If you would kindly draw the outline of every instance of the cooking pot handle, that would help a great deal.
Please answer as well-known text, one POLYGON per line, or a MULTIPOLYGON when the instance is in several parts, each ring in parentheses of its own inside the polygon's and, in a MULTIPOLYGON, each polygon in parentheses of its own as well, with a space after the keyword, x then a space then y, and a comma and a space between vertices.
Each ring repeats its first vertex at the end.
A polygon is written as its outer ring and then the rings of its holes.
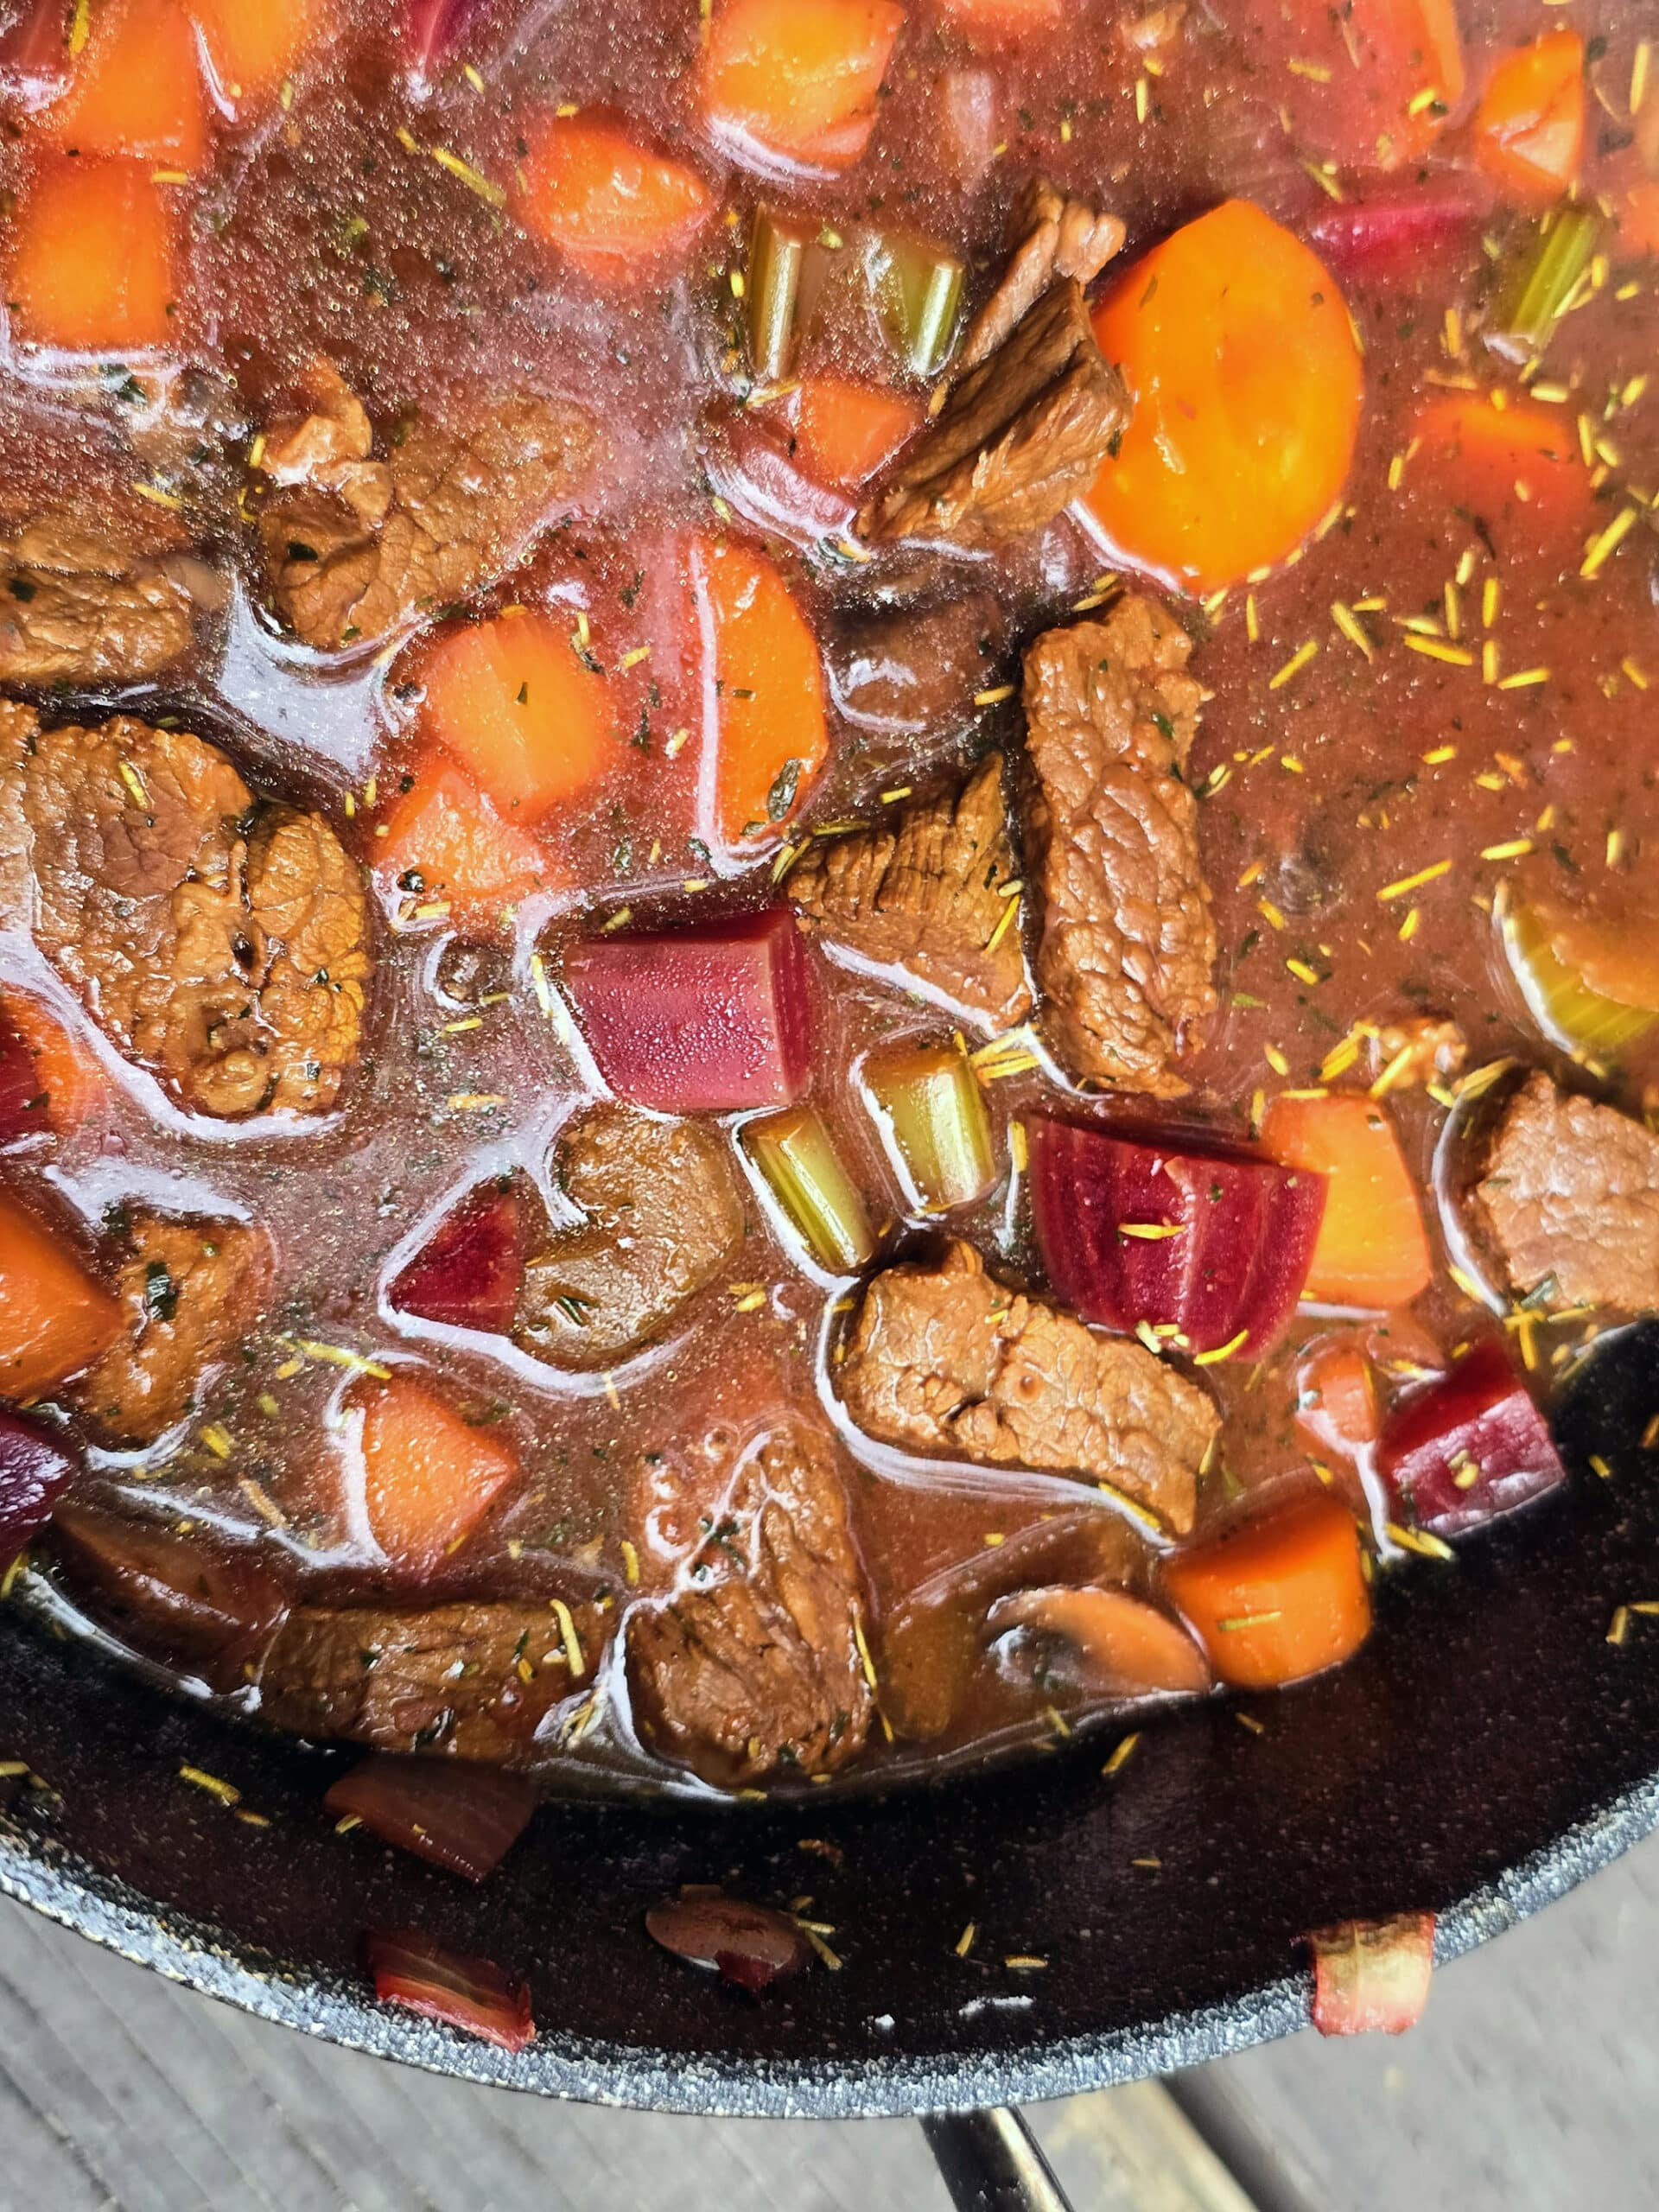
POLYGON ((1071 2208, 1043 2154, 1020 2113, 1007 2107, 968 2113, 924 2116, 922 2124, 943 2178, 959 2212, 1071 2212, 1071 2208))

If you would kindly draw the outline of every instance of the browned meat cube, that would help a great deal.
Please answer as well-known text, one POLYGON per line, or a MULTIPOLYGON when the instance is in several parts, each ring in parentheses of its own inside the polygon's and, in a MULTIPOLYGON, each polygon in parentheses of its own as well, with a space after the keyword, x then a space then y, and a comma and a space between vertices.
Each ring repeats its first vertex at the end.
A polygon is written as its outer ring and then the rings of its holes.
POLYGON ((900 969, 977 1022, 996 1030, 1020 1019, 1031 1005, 1017 915, 1005 890, 1018 880, 1001 789, 1002 756, 993 753, 981 764, 963 787, 884 812, 872 828, 810 844, 788 880, 787 890, 807 928, 877 966, 900 969))
POLYGON ((278 612, 303 642, 325 652, 379 638, 414 616, 461 601, 521 557, 552 504, 569 492, 593 458, 595 441, 588 417, 563 401, 507 393, 461 427, 417 418, 383 460, 374 459, 370 417, 332 363, 318 359, 307 377, 307 415, 272 424, 260 461, 274 487, 259 512, 259 529, 278 612))
POLYGON ((0 682, 40 686, 137 681, 155 675, 183 655, 192 643, 194 607, 190 586, 210 573, 181 548, 172 557, 154 557, 112 531, 99 535, 68 517, 49 513, 29 524, 0 543, 0 682))
POLYGON ((903 1449, 1103 1479, 1146 1505, 1178 1534, 1193 1523, 1198 1471, 1220 1422, 1208 1395, 1135 1340, 1097 1334, 1065 1311, 995 1281, 972 1245, 953 1241, 938 1266, 903 1264, 876 1275, 863 1298, 837 1377, 851 1417, 871 1436, 903 1449))
POLYGON ((76 1395, 94 1420, 112 1436, 134 1445, 151 1442, 192 1410, 201 1386, 257 1319, 270 1279, 272 1255, 264 1232, 232 1221, 168 1219, 149 1213, 133 1217, 114 1286, 128 1323, 129 1336, 105 1352, 76 1389, 76 1395))
POLYGON ((692 1121, 658 1122, 625 1105, 607 1103, 594 1107, 567 1127, 557 1143, 556 1168, 559 1188, 589 1217, 585 1224, 550 1233, 527 1264, 514 1334, 524 1350, 556 1366, 582 1366, 609 1363, 646 1341, 730 1265, 744 1239, 744 1216, 730 1157, 718 1135, 692 1121))
POLYGON ((1030 180, 1010 213, 1008 228, 1011 257, 995 289, 969 327, 958 355, 958 372, 974 367, 1002 344, 1027 313, 1057 280, 1074 279, 1085 288, 1122 247, 1127 231, 1116 215, 1100 213, 1083 200, 1062 193, 1039 175, 1030 180))
POLYGON ((585 1601, 569 1605, 581 1666, 573 1668, 558 1614, 548 1606, 523 1603, 460 1603, 404 1612, 374 1608, 298 1607, 289 1615, 265 1656, 258 1679, 261 1713, 276 1728, 318 1739, 344 1738, 395 1751, 445 1752, 463 1758, 504 1762, 530 1751, 537 1732, 561 1704, 591 1687, 615 1618, 585 1601))
POLYGON ((159 730, 123 716, 92 730, 71 725, 43 731, 34 711, 0 702, 0 921, 28 923, 42 950, 81 992, 105 1030, 197 1111, 232 1119, 270 1109, 315 1114, 330 1107, 359 1055, 370 961, 362 874, 322 817, 258 802, 219 748, 182 730, 159 730))
POLYGON ((1534 1071, 1504 1107, 1471 1200, 1476 1230, 1494 1248, 1510 1287, 1521 1295, 1542 1292, 1544 1303, 1558 1306, 1596 1305, 1630 1313, 1659 1309, 1659 1139, 1647 1127, 1610 1107, 1564 1093, 1544 1073, 1534 1071))
POLYGON ((965 727, 975 715, 976 695, 993 685, 1006 626, 1000 602, 988 592, 972 592, 943 604, 929 607, 894 607, 864 610, 842 618, 836 624, 826 647, 826 663, 837 709, 847 720, 884 734, 943 738, 965 727))
POLYGON ((998 348, 957 384, 934 424, 902 461, 895 477, 861 512, 858 527, 871 539, 941 538, 970 550, 988 547, 1044 527, 1088 487, 1128 421, 1128 402, 1119 373, 1105 360, 1095 339, 1080 285, 1072 278, 1050 288, 998 348))
POLYGON ((860 1568, 848 1522, 845 1494, 829 1437, 796 1421, 749 1448, 734 1470, 719 1446, 646 1467, 646 1505, 658 1517, 691 1524, 670 1593, 637 1611, 629 1630, 630 1676, 645 1741, 716 1784, 735 1786, 788 1771, 802 1778, 835 1771, 856 1756, 867 1740, 874 1707, 861 1648, 864 1609, 860 1568))
POLYGON ((1196 800, 1182 777, 1195 734, 1202 690, 1185 671, 1191 641, 1175 619, 1145 597, 1129 596, 1106 618, 1046 632, 1027 654, 1024 693, 1030 757, 1039 790, 1028 817, 1044 909, 1036 970, 1056 1048, 1074 1075, 1156 1096, 1177 1096, 1187 1087, 1170 1065, 1217 1003, 1211 976, 1217 945, 1208 891, 1199 869, 1196 800))

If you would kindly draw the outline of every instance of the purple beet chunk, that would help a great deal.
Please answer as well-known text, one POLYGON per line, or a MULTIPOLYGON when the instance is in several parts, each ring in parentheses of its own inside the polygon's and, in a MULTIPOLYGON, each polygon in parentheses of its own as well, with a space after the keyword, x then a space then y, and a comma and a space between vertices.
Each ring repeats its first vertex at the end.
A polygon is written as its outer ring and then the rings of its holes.
POLYGON ((1408 1398, 1383 1429, 1378 1461, 1396 1517, 1442 1536, 1463 1533, 1531 1501, 1563 1482, 1566 1474, 1544 1420, 1501 1346, 1488 1339, 1456 1363, 1445 1376, 1408 1398))
POLYGON ((40 1074, 32 1052, 3 1014, 0 1014, 0 1144, 8 1144, 21 1137, 48 1127, 40 1074))
POLYGON ((1439 262, 1443 268, 1471 247, 1491 204, 1490 193, 1470 174, 1449 172, 1427 181, 1414 177, 1407 189, 1380 186, 1370 196, 1322 205, 1305 226, 1309 242, 1342 281, 1394 289, 1421 283, 1424 270, 1439 262))
POLYGON ((522 1206, 517 1192, 489 1189, 471 1193, 442 1223, 429 1243, 394 1280, 387 1296, 395 1310, 455 1326, 505 1335, 511 1328, 524 1271, 522 1206))
POLYGON ((51 1517, 57 1500, 76 1471, 76 1461, 51 1435, 10 1414, 0 1412, 0 1560, 11 1560, 51 1517))
POLYGON ((1258 1357, 1275 1338, 1294 1311, 1307 1274, 1324 1206, 1324 1180, 1260 1160, 1189 1152, 1043 1117, 1029 1126, 1034 1223, 1045 1266, 1057 1294, 1090 1321, 1128 1331, 1142 1323, 1179 1329, 1191 1351, 1211 1351, 1230 1344, 1242 1356, 1258 1357))

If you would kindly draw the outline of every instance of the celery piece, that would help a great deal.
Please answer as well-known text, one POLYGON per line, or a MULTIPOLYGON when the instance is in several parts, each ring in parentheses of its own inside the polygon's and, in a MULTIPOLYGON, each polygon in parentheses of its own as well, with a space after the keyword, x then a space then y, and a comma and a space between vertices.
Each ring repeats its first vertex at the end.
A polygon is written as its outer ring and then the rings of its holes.
POLYGON ((785 1213, 813 1255, 826 1268, 842 1274, 856 1271, 873 1255, 877 1245, 861 1194, 845 1170, 822 1117, 809 1106, 768 1116, 745 1126, 741 1140, 785 1213))
POLYGON ((1565 1050, 1597 1058, 1613 1058, 1654 1026, 1659 1009, 1629 1006, 1589 988, 1580 973, 1555 954, 1543 918, 1522 905, 1504 916, 1502 932, 1510 963, 1529 1007, 1544 1034, 1565 1050))
POLYGON ((938 243, 912 234, 880 236, 870 249, 867 265, 877 304, 890 340, 905 366, 918 378, 932 378, 942 369, 953 347, 964 278, 963 261, 938 243))
POLYGON ((789 374, 798 340, 801 282, 807 253, 814 234, 813 228, 760 206, 755 209, 750 236, 745 289, 749 353, 754 375, 766 382, 775 381, 789 374))
POLYGON ((1573 293, 1590 268, 1603 224, 1601 213, 1592 207, 1564 206, 1542 219, 1530 249, 1510 266, 1500 285, 1484 333, 1487 344, 1507 359, 1522 363, 1544 353, 1573 293))
POLYGON ((924 1209, 941 1211, 969 1204, 986 1195, 997 1179, 990 1125, 981 1087, 965 1055, 949 1046, 877 1055, 865 1065, 864 1080, 893 1153, 924 1209))

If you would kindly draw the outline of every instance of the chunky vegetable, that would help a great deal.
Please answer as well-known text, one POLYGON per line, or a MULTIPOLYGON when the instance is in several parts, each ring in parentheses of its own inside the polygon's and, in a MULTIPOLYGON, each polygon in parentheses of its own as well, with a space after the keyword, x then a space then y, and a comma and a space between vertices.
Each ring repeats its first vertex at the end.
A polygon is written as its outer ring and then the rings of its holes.
POLYGON ((365 1951, 377 1998, 459 2029, 514 2053, 527 2048, 536 2037, 528 1985, 486 1960, 453 1952, 421 1933, 375 1931, 365 1938, 365 1951))
POLYGON ((1258 1357, 1270 1345, 1294 1310, 1307 1275, 1326 1199, 1322 1177, 1256 1160, 1226 1158, 1110 1136, 1104 1131, 1042 1116, 1027 1123, 1034 1224, 1046 1270, 1060 1297, 1090 1320, 1122 1330, 1145 1326, 1177 1332, 1183 1349, 1258 1357))
POLYGON ((324 1796, 324 1806, 333 1815, 354 1819, 383 1840, 475 1883, 492 1873, 526 1827, 538 1800, 533 1785, 518 1775, 483 1762, 410 1758, 375 1751, 336 1781, 324 1796))
POLYGON ((989 1192, 998 1178, 989 1120, 980 1084, 964 1053, 949 1046, 878 1053, 865 1065, 863 1080, 912 1195, 925 1210, 937 1211, 971 1203, 989 1192))
POLYGON ((169 1523, 143 1522, 79 1504, 64 1504, 53 1515, 54 1544, 73 1592, 126 1644, 198 1676, 216 1689, 242 1688, 286 1607, 281 1585, 258 1564, 252 1546, 209 1546, 198 1533, 181 1536, 169 1523))
POLYGON ((32 1052, 7 1017, 3 1005, 0 1003, 0 1144, 10 1144, 49 1127, 44 1090, 32 1052))
POLYGON ((1104 463, 1085 504, 1116 556, 1182 587, 1208 592, 1293 554, 1333 504, 1347 479, 1363 391, 1361 357, 1337 282, 1306 247, 1253 204, 1233 200, 1186 225, 1117 278, 1095 313, 1095 330, 1106 356, 1122 368, 1135 410, 1116 454, 1104 463))
POLYGON ((106 0, 92 12, 90 31, 63 96, 44 115, 39 128, 52 143, 82 158, 120 156, 189 173, 200 168, 208 156, 208 137, 194 30, 180 0, 106 0))
POLYGON ((0 91, 27 111, 39 108, 60 95, 67 79, 70 60, 67 21, 62 0, 28 0, 0 35, 0 91))
POLYGON ((1492 71, 1480 100, 1475 121, 1475 146, 1481 166, 1510 199, 1523 206, 1548 206, 1569 191, 1577 181, 1583 152, 1586 105, 1584 39, 1575 31, 1564 29, 1542 35, 1528 46, 1503 56, 1492 71))
POLYGON ((1321 2036, 1344 2036, 1374 2031, 1398 2035, 1416 2024, 1426 2005, 1432 1977, 1435 1915, 1414 1911, 1382 1920, 1346 1922, 1310 1936, 1315 1961, 1312 2021, 1321 2036))
POLYGON ((1516 402, 1498 411, 1484 396, 1452 394, 1430 402, 1415 417, 1410 479, 1433 484, 1449 504, 1478 516, 1504 556, 1520 555, 1534 545, 1559 553, 1587 529, 1593 512, 1593 491, 1567 411, 1516 402))
POLYGON ((1356 1335, 1346 1332, 1316 1343, 1305 1354, 1297 1369, 1298 1399, 1296 1418, 1297 1431, 1314 1456, 1357 1462, 1377 1442, 1379 1414, 1373 1368, 1356 1335))
POLYGON ((819 1263, 834 1273, 851 1274, 872 1257, 877 1245, 859 1189, 846 1170, 822 1118, 808 1106, 746 1124, 741 1140, 785 1214, 819 1263))
POLYGON ((690 572, 705 654, 702 783, 710 830, 727 848, 780 836, 828 753, 821 660, 817 639, 772 561, 736 539, 698 538, 689 548, 690 572))
POLYGON ((310 48, 330 26, 334 0, 186 0, 188 11, 195 26, 214 95, 232 116, 249 104, 276 93, 310 48))
POLYGON ((1453 266, 1454 257, 1471 250, 1491 196, 1467 172, 1452 171, 1412 176, 1408 183, 1383 182, 1360 198, 1322 201, 1303 227, 1311 245, 1344 284, 1395 290, 1421 281, 1427 268, 1453 266))
POLYGON ((395 1571, 417 1579, 429 1573, 461 1545, 518 1471, 518 1458, 505 1440, 465 1421, 447 1402, 401 1373, 366 1389, 355 1402, 359 1421, 353 1480, 360 1480, 363 1511, 369 1532, 395 1571))
POLYGON ((445 1217, 430 1240, 391 1283, 386 1300, 395 1310, 453 1326, 504 1335, 512 1328, 525 1258, 521 1202, 516 1190, 486 1186, 469 1195, 445 1217))
POLYGON ((718 925, 683 931, 589 938, 568 955, 563 979, 601 1073, 615 1094, 655 1110, 677 1113, 789 1104, 801 1095, 809 1077, 810 1013, 806 953, 789 910, 778 907, 718 925))
POLYGON ((999 1637, 1014 1631, 1029 1649, 1045 1687, 1065 1685, 1089 1697, 1131 1697, 1164 1693, 1202 1693, 1211 1688, 1211 1669, 1192 1637, 1166 1615, 1119 1588, 1055 1586, 1018 1592, 998 1599, 989 1609, 986 1625, 999 1637))
POLYGON ((714 1893, 693 1893, 653 1905, 645 1914, 646 1929, 661 1947, 692 1965, 718 1970, 724 1978, 755 1995, 780 1977, 801 1970, 811 1956, 806 1936, 795 1919, 780 1912, 714 1893))
POLYGON ((810 476, 833 486, 854 489, 881 468, 919 428, 925 418, 921 404, 909 395, 876 389, 839 378, 823 376, 803 380, 794 398, 794 443, 797 460, 810 476))
POLYGON ((570 619, 537 611, 526 611, 452 629, 439 640, 424 663, 423 727, 463 764, 507 822, 527 825, 559 803, 574 798, 596 781, 614 750, 607 687, 570 619))
POLYGON ((1303 1294, 1311 1300, 1381 1309, 1407 1304, 1427 1287, 1432 1272, 1431 1256, 1416 1194, 1387 1109, 1361 1093, 1334 1092, 1323 1096, 1281 1095, 1270 1105, 1262 1134, 1264 1149, 1282 1166, 1326 1178, 1325 1203, 1303 1294))
POLYGON ((1659 1017, 1659 963, 1651 920, 1638 928, 1634 916, 1608 924, 1588 911, 1573 912, 1546 899, 1512 906, 1503 914, 1500 927, 1511 968, 1541 1031, 1566 1050, 1611 1060, 1649 1030, 1659 1017))
POLYGON ((89 1366, 123 1333, 123 1318, 118 1302, 88 1274, 66 1242, 46 1229, 15 1199, 0 1192, 0 1399, 25 1400, 41 1394, 89 1366))
POLYGON ((81 352, 113 354, 167 346, 175 337, 172 213, 147 165, 129 161, 51 156, 38 161, 13 217, 6 294, 13 338, 26 343, 81 352))
POLYGON ((1445 1376, 1411 1395, 1391 1417, 1382 1433, 1378 1462, 1394 1503, 1395 1516, 1443 1536, 1459 1534, 1529 1502, 1565 1481, 1565 1471, 1542 1417, 1502 1347, 1489 1338, 1455 1363, 1445 1376))
MULTIPOLYGON (((59 1135, 67 1134, 84 1122, 109 1090, 109 1078, 90 1046, 84 1045, 60 1023, 40 1000, 23 991, 0 987, 0 1027, 21 1041, 34 1070, 29 1128, 48 1126, 59 1135)), ((10 1063, 16 1081, 16 1059, 10 1063)))
POLYGON ((1221 1681, 1236 1687, 1257 1689, 1292 1682, 1342 1662, 1357 1650, 1370 1630, 1371 1612, 1355 1518, 1333 1497, 1319 1492, 1268 1511, 1211 1541, 1177 1554, 1163 1566, 1164 1587, 1192 1628, 1221 1681))
POLYGON ((518 164, 515 205, 526 225, 587 275, 608 286, 627 286, 687 253, 709 218, 715 200, 709 188, 694 168, 638 143, 615 124, 599 117, 551 115, 524 127, 527 150, 518 164))
POLYGON ((1567 207, 1543 218, 1525 251, 1510 261, 1484 327, 1485 343, 1507 358, 1523 363, 1545 351, 1565 311, 1586 281, 1604 226, 1598 208, 1567 207))
POLYGON ((1063 21, 1061 0, 937 0, 941 19, 979 51, 999 49, 1030 38, 1058 32, 1063 21))
POLYGON ((785 377, 792 365, 800 336, 799 313, 803 279, 817 233, 814 225, 758 205, 752 221, 745 280, 745 315, 751 365, 755 377, 767 383, 785 377))
POLYGON ((1329 157, 1345 169, 1395 170, 1421 159, 1463 101, 1465 68, 1455 0, 1350 0, 1338 11, 1316 0, 1284 0, 1284 4, 1254 10, 1253 31, 1269 46, 1287 47, 1283 82, 1287 126, 1299 148, 1329 157))
POLYGON ((721 0, 712 16, 702 72, 702 102, 712 130, 736 152, 767 168, 782 162, 826 172, 849 168, 862 156, 874 125, 878 94, 906 12, 893 0, 721 0))
POLYGON ((57 1500, 77 1472, 76 1460, 59 1440, 41 1427, 0 1411, 0 1560, 11 1560, 50 1518, 57 1500))
POLYGON ((386 836, 372 847, 377 871, 398 891, 403 914, 415 918, 431 908, 430 918, 486 929, 508 926, 516 904, 556 880, 557 869, 543 847, 516 822, 505 820, 462 767, 435 747, 412 770, 412 784, 385 817, 386 836))
POLYGON ((921 237, 888 232, 877 238, 870 250, 868 265, 870 283, 890 340, 901 365, 916 377, 931 380, 944 366, 954 342, 965 276, 963 261, 945 247, 921 237))

